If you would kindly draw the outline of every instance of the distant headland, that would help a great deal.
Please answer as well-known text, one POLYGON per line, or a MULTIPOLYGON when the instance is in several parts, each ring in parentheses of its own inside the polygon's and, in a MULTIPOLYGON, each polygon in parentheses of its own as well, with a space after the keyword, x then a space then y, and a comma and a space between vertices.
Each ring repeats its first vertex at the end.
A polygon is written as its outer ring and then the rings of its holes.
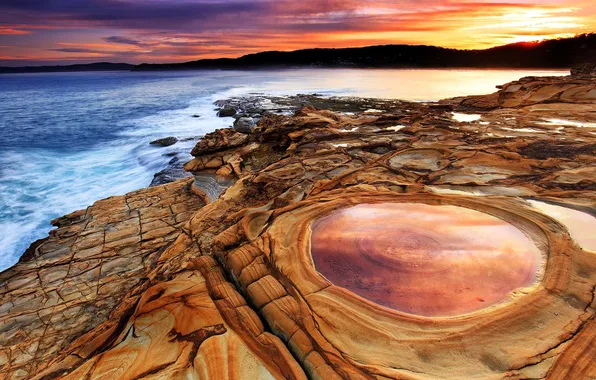
POLYGON ((271 51, 245 55, 238 58, 205 59, 181 63, 151 64, 144 63, 137 65, 105 62, 57 66, 0 67, 0 73, 64 72, 79 71, 142 71, 165 70, 294 68, 301 67, 346 68, 568 68, 587 62, 596 62, 596 33, 587 33, 568 38, 510 44, 482 50, 462 50, 422 45, 386 45, 351 48, 319 48, 299 50, 287 52, 271 51))

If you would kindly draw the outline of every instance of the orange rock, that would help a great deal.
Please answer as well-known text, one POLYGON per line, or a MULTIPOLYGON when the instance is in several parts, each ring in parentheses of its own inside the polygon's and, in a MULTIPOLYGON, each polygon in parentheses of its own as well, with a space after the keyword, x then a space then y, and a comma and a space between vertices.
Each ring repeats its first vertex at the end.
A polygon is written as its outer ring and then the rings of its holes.
POLYGON ((586 379, 596 376, 595 342, 596 255, 584 242, 573 239, 577 221, 549 216, 526 200, 542 200, 582 212, 582 223, 596 215, 596 190, 592 176, 596 161, 594 82, 586 77, 526 78, 506 85, 490 97, 449 99, 436 104, 378 101, 383 112, 350 115, 306 107, 291 117, 272 115, 263 118, 250 134, 238 134, 229 128, 206 135, 192 152, 196 157, 185 166, 197 176, 192 189, 190 179, 99 201, 91 207, 55 220, 58 227, 47 239, 33 244, 18 265, 0 274, 0 376, 7 378, 137 378, 142 377, 224 379, 268 378, 289 379, 586 379), (473 109, 480 114, 455 121, 452 111, 473 109), (224 184, 217 182, 216 173, 235 177, 224 184))

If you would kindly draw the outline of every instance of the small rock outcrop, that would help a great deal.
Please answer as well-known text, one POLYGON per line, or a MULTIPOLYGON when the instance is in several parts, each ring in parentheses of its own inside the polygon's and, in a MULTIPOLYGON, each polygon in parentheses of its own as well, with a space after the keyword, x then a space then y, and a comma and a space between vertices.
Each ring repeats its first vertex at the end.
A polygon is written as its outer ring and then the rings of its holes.
POLYGON ((217 116, 222 117, 229 117, 233 116, 237 113, 236 109, 228 105, 224 105, 217 113, 217 116))
POLYGON ((581 78, 591 78, 596 77, 596 63, 588 63, 575 67, 571 69, 571 76, 581 78))
POLYGON ((178 142, 178 138, 174 137, 175 136, 171 136, 169 137, 163 138, 155 140, 150 142, 150 145, 154 145, 164 147, 170 146, 175 144, 178 142))
POLYGON ((190 176, 190 173, 186 172, 183 168, 183 162, 178 156, 174 155, 174 157, 169 161, 168 166, 155 174, 149 186, 155 186, 162 185, 173 182, 182 178, 190 176))
POLYGON ((249 117, 240 117, 234 121, 233 128, 236 131, 242 133, 250 133, 250 132, 255 125, 255 123, 253 119, 249 117))

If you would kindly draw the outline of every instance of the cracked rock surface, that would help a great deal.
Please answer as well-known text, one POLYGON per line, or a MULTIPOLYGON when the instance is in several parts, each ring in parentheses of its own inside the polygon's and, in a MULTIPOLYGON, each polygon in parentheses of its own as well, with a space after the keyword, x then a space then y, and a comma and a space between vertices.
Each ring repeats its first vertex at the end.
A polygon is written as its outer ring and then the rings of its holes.
MULTIPOLYGON (((596 252, 572 239, 595 229, 590 222, 572 226, 532 205, 537 201, 596 216, 596 80, 583 72, 581 77, 527 78, 504 85, 496 94, 422 103, 383 101, 347 112, 320 110, 308 104, 293 115, 265 115, 247 135, 227 128, 207 135, 192 149, 194 158, 184 166, 199 180, 185 179, 106 200, 57 220, 49 239, 34 243, 18 265, 0 274, 0 374, 6 378, 132 379, 145 378, 240 379, 588 379, 596 377, 596 252), (317 270, 311 252, 313 223, 355 205, 401 204, 466 208, 513 226, 541 252, 538 279, 510 292, 503 301, 453 315, 419 315, 385 307, 330 281, 317 270)), ((454 243, 442 241, 440 234, 418 229, 413 233, 406 221, 395 232, 390 222, 383 226, 383 236, 407 236, 400 247, 404 254, 425 248, 430 243, 450 249, 454 243)), ((374 237, 359 235, 363 257, 378 253, 397 266, 389 244, 375 242, 374 237)), ((497 244, 506 236, 478 236, 497 244)), ((365 214, 349 227, 367 223, 365 214)), ((515 267, 505 258, 494 265, 515 267)), ((419 272, 433 269, 415 261, 419 272)), ((466 293, 454 288, 448 294, 466 293)))

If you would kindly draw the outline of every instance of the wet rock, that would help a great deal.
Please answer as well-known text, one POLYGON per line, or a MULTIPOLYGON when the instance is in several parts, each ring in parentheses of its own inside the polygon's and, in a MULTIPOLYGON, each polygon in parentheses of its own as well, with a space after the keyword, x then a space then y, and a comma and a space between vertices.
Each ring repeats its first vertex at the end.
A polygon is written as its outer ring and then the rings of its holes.
POLYGON ((237 110, 232 107, 228 105, 224 105, 217 113, 217 116, 222 117, 230 117, 236 114, 237 110))
POLYGON ((250 133, 250 132, 255 125, 255 123, 253 119, 249 117, 242 117, 237 119, 236 119, 233 125, 234 130, 241 133, 250 133))
POLYGON ((192 117, 195 118, 200 118, 200 115, 196 114, 193 114, 192 117))
POLYGON ((560 141, 562 142, 552 141, 540 140, 531 142, 526 146, 520 149, 519 153, 527 157, 540 159, 555 158, 574 158, 580 155, 587 155, 596 156, 596 142, 592 143, 581 143, 570 141, 560 141))
POLYGON ((151 145, 155 145, 165 147, 173 145, 178 142, 178 138, 174 137, 175 136, 172 136, 168 137, 155 140, 150 142, 151 145))
POLYGON ((166 168, 156 173, 153 178, 150 184, 150 187, 162 185, 173 182, 191 175, 190 173, 184 170, 183 165, 183 161, 178 158, 179 157, 174 156, 169 162, 166 168))
POLYGON ((221 194, 235 182, 235 179, 229 177, 230 172, 227 177, 215 174, 207 173, 200 173, 195 175, 194 178, 193 187, 200 192, 203 193, 207 201, 211 203, 218 199, 221 194))
POLYGON ((203 137, 201 136, 194 136, 190 137, 182 138, 178 141, 184 141, 182 142, 189 141, 198 140, 203 137))

